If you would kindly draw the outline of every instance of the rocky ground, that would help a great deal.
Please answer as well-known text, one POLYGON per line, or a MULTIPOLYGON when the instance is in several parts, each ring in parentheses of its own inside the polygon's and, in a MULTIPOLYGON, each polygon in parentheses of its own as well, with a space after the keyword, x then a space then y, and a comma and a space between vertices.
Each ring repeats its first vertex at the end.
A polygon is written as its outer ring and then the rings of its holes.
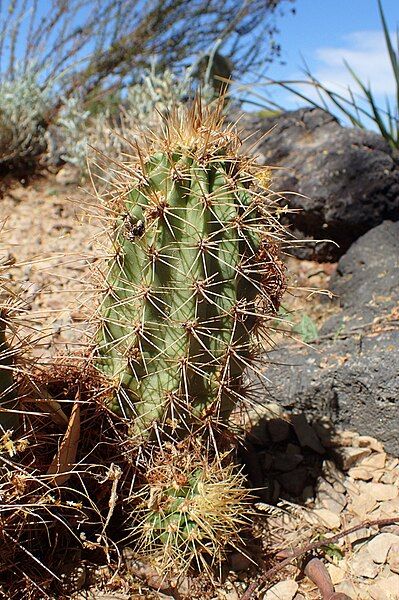
POLYGON ((4 261, 8 266, 9 286, 15 286, 23 302, 19 316, 23 324, 22 333, 39 340, 37 353, 48 358, 67 349, 81 348, 83 343, 82 332, 87 330, 87 320, 92 312, 90 300, 92 291, 100 285, 96 271, 96 262, 100 259, 97 241, 102 231, 100 219, 91 215, 93 202, 89 192, 79 188, 76 184, 65 185, 63 178, 52 177, 48 178, 37 178, 28 186, 17 184, 7 191, 1 201, 1 220, 0 251, 4 261), (34 331, 29 328, 28 323, 34 323, 34 331))
MULTIPOLYGON (((325 548, 321 556, 337 592, 342 592, 354 599, 388 600, 399 597, 398 561, 399 557, 399 524, 382 527, 365 527, 342 537, 330 545, 327 539, 364 522, 399 517, 399 460, 386 454, 382 444, 371 436, 361 436, 353 431, 335 431, 327 419, 321 419, 310 424, 304 414, 288 415, 277 405, 263 406, 264 414, 249 437, 255 445, 265 480, 268 484, 265 502, 255 505, 268 516, 264 524, 265 551, 294 550, 313 541, 325 540, 325 548)), ((321 597, 319 589, 307 577, 303 577, 305 554, 296 564, 280 571, 281 582, 273 584, 260 598, 271 600, 277 598, 288 600, 316 599, 321 597)))
MULTIPOLYGON (((264 583, 260 583, 252 597, 265 600, 328 600, 330 596, 320 594, 320 577, 310 579, 306 563, 311 557, 319 559, 316 565, 318 572, 325 567, 327 575, 322 574, 322 583, 330 582, 336 593, 347 594, 339 600, 396 600, 399 596, 399 524, 384 524, 384 520, 399 516, 399 460, 386 454, 381 443, 369 436, 361 436, 351 431, 334 432, 325 420, 311 426, 303 414, 293 419, 274 404, 262 408, 262 417, 257 410, 256 425, 251 428, 250 440, 256 450, 256 486, 262 478, 265 487, 262 501, 254 502, 253 533, 264 562, 263 573, 280 565, 276 556, 282 560, 298 549, 313 543, 315 549, 300 556, 285 567, 273 572, 264 583), (356 531, 350 532, 335 539, 337 535, 357 527, 356 531), (382 525, 372 524, 380 521, 382 525)), ((153 577, 151 571, 132 559, 128 552, 125 556, 127 566, 110 583, 106 569, 99 570, 95 577, 80 566, 74 571, 83 586, 85 576, 99 581, 89 594, 80 592, 73 595, 76 600, 127 600, 145 597, 156 599, 186 598, 216 600, 240 600, 252 582, 257 580, 262 572, 260 565, 253 565, 247 557, 235 551, 231 556, 224 575, 224 582, 211 591, 200 579, 184 579, 171 595, 170 589, 155 593, 149 585, 153 577), (137 573, 141 575, 143 582, 138 582, 137 573)))
MULTIPOLYGON (((249 461, 245 458, 252 486, 264 488, 255 504, 254 533, 265 563, 255 567, 238 552, 232 556, 221 585, 212 593, 199 583, 184 581, 179 592, 155 592, 145 580, 145 569, 138 573, 137 567, 121 569, 120 575, 109 580, 106 567, 93 579, 84 563, 72 569, 78 588, 97 579, 95 591, 82 593, 78 589, 74 597, 108 599, 187 597, 239 600, 249 585, 263 572, 278 564, 276 553, 285 558, 290 551, 308 543, 324 541, 323 548, 316 548, 312 555, 319 558, 326 567, 336 591, 344 593, 353 599, 392 600, 399 597, 399 525, 366 526, 331 543, 327 538, 367 521, 399 517, 399 460, 387 454, 380 440, 356 431, 335 431, 329 420, 314 412, 293 414, 266 394, 259 408, 250 412, 247 420, 249 461)), ((90 327, 85 320, 93 313, 92 291, 100 285, 98 275, 101 253, 95 239, 104 234, 94 200, 73 182, 68 184, 61 176, 31 180, 29 187, 17 183, 0 199, 1 217, 5 222, 0 238, 0 255, 9 266, 9 283, 12 288, 22 281, 24 303, 21 307, 22 333, 41 340, 39 351, 26 350, 34 359, 38 353, 49 359, 57 351, 82 349, 90 338, 90 327), (24 325, 25 316, 33 323, 33 330, 24 325), (89 218, 81 216, 88 210, 93 215, 89 218)), ((322 335, 325 323, 339 315, 342 309, 337 301, 314 290, 328 290, 337 263, 319 263, 292 258, 286 258, 291 279, 283 310, 286 325, 276 327, 290 332, 289 336, 281 332, 276 334, 277 351, 283 343, 298 353, 307 352, 322 335)), ((272 575, 265 584, 260 585, 253 597, 268 600, 315 600, 321 597, 319 589, 304 572, 308 552, 272 575)), ((271 390, 282 375, 271 376, 271 390)), ((317 360, 329 360, 322 348, 317 360)))

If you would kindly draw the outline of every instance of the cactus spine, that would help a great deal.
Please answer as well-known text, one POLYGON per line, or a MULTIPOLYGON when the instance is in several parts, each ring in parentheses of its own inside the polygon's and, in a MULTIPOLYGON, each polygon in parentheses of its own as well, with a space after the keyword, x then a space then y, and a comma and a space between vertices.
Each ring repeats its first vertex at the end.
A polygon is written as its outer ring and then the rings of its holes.
POLYGON ((126 184, 114 208, 118 214, 114 231, 115 255, 109 264, 106 279, 107 292, 101 304, 101 327, 98 334, 97 366, 113 381, 116 392, 110 405, 112 409, 135 420, 136 430, 147 431, 154 423, 189 428, 211 414, 213 420, 225 420, 242 394, 243 372, 253 362, 255 350, 252 334, 277 310, 283 285, 283 276, 277 256, 276 236, 277 230, 270 203, 258 175, 260 170, 251 159, 238 156, 239 141, 233 127, 223 128, 219 114, 210 111, 203 114, 198 102, 190 111, 171 117, 162 137, 154 140, 146 151, 140 150, 134 165, 130 165, 126 184))
POLYGON ((11 428, 15 425, 12 413, 8 413, 9 408, 14 407, 10 405, 10 399, 13 406, 14 402, 11 396, 11 392, 13 385, 12 366, 12 362, 6 342, 5 337, 5 321, 3 317, 3 313, 1 310, 0 315, 0 410, 0 428, 5 431, 11 428))
POLYGON ((10 430, 15 430, 19 424, 19 419, 18 414, 14 412, 18 407, 18 402, 15 382, 13 373, 14 369, 14 353, 9 347, 6 341, 7 313, 6 309, 0 306, 0 435, 10 430))

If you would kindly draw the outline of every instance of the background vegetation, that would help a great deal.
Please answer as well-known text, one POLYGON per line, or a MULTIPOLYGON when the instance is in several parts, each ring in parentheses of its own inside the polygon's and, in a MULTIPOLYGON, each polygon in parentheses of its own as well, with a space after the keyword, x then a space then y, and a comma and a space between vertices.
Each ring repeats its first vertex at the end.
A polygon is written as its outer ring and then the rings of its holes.
POLYGON ((121 107, 131 120, 147 112, 164 98, 168 105, 168 93, 184 99, 198 82, 221 76, 238 78, 249 69, 256 69, 260 74, 268 63, 279 55, 280 48, 276 40, 276 15, 284 5, 289 6, 293 0, 210 0, 206 2, 194 0, 180 0, 128 2, 124 0, 10 0, 0 5, 0 170, 36 167, 38 162, 59 165, 63 160, 82 166, 87 141, 93 137, 86 130, 102 130, 111 116, 119 118, 121 107), (102 126, 94 122, 93 117, 102 119, 102 126))

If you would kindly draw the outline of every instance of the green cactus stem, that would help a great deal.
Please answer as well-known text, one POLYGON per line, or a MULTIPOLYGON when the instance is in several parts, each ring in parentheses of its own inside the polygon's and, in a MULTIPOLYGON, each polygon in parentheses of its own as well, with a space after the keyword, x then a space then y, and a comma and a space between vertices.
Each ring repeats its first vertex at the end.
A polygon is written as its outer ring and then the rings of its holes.
POLYGON ((182 424, 186 419, 200 422, 210 413, 214 419, 225 420, 241 395, 243 371, 252 364, 256 349, 252 335, 276 312, 284 285, 284 279, 276 243, 278 229, 269 197, 262 184, 264 174, 252 159, 238 156, 239 140, 232 127, 223 129, 219 115, 209 112, 203 114, 198 104, 190 111, 170 118, 163 137, 155 140, 147 153, 140 151, 134 166, 130 166, 126 184, 113 209, 117 214, 113 235, 114 257, 109 263, 105 279, 107 290, 100 307, 101 326, 98 333, 97 367, 111 380, 115 392, 108 406, 122 415, 135 418, 136 428, 144 433, 155 423, 182 424))
POLYGON ((137 418, 136 424, 143 433, 155 423, 181 423, 186 411, 199 422, 210 412, 217 419, 225 420, 241 395, 243 371, 252 364, 256 349, 251 334, 276 313, 284 284, 284 276, 277 255, 277 228, 270 201, 262 183, 264 173, 252 160, 238 155, 239 140, 232 127, 223 129, 218 115, 202 114, 197 105, 188 113, 169 122, 163 139, 157 139, 147 154, 140 152, 118 202, 114 236, 114 258, 109 262, 106 278, 107 290, 100 307, 101 326, 98 334, 97 366, 113 383, 115 392, 109 406, 122 415, 137 418))
POLYGON ((156 568, 162 573, 178 570, 183 571, 194 561, 200 569, 207 568, 214 563, 220 563, 226 546, 240 544, 240 534, 243 527, 248 526, 248 493, 244 486, 244 476, 228 462, 224 465, 216 460, 209 460, 201 445, 197 445, 191 441, 167 447, 160 453, 154 454, 147 470, 147 484, 143 486, 138 495, 139 502, 133 510, 133 535, 137 540, 137 545, 142 554, 149 554, 152 558, 156 557, 156 568))

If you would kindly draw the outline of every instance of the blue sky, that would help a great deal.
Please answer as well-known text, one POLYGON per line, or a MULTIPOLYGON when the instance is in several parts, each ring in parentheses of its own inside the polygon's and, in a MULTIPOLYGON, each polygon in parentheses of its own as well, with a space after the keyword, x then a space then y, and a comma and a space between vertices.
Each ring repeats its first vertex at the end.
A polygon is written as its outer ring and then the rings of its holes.
MULTIPOLYGON (((287 63, 284 67, 275 62, 269 69, 267 75, 275 79, 283 79, 304 78, 301 70, 303 63, 301 56, 305 59, 313 74, 324 83, 342 92, 352 80, 343 64, 343 58, 348 62, 364 81, 369 81, 378 101, 383 104, 385 94, 393 96, 394 84, 385 47, 378 10, 377 0, 296 0, 296 15, 287 13, 277 21, 280 32, 279 38, 282 48, 282 59, 287 63)), ((393 35, 396 37, 396 27, 399 23, 399 0, 382 0, 385 16, 393 35)), ((274 97, 288 108, 294 108, 302 103, 285 92, 275 92, 274 97)))
MULTIPOLYGON (((282 66, 277 60, 272 64, 267 73, 269 77, 279 80, 286 79, 303 79, 302 67, 304 58, 313 73, 322 83, 345 95, 348 84, 353 85, 353 80, 342 62, 345 58, 364 82, 369 82, 380 106, 385 106, 385 94, 393 99, 395 88, 385 45, 378 10, 377 0, 295 0, 296 15, 289 13, 289 3, 282 3, 286 8, 284 16, 278 18, 277 22, 280 32, 278 39, 282 47, 282 58, 286 64, 282 66)), ((382 0, 386 18, 393 36, 399 21, 399 0, 382 0)), ((279 89, 272 90, 268 87, 271 97, 287 109, 293 109, 304 104, 297 97, 279 89)), ((48 8, 48 0, 39 0, 38 4, 39 16, 48 8)), ((306 93, 312 96, 312 88, 306 87, 306 93)), ((6 10, 3 6, 2 17, 7 18, 6 10)), ((239 96, 247 96, 251 92, 247 91, 239 96)), ((245 80, 250 80, 250 74, 245 80)))

